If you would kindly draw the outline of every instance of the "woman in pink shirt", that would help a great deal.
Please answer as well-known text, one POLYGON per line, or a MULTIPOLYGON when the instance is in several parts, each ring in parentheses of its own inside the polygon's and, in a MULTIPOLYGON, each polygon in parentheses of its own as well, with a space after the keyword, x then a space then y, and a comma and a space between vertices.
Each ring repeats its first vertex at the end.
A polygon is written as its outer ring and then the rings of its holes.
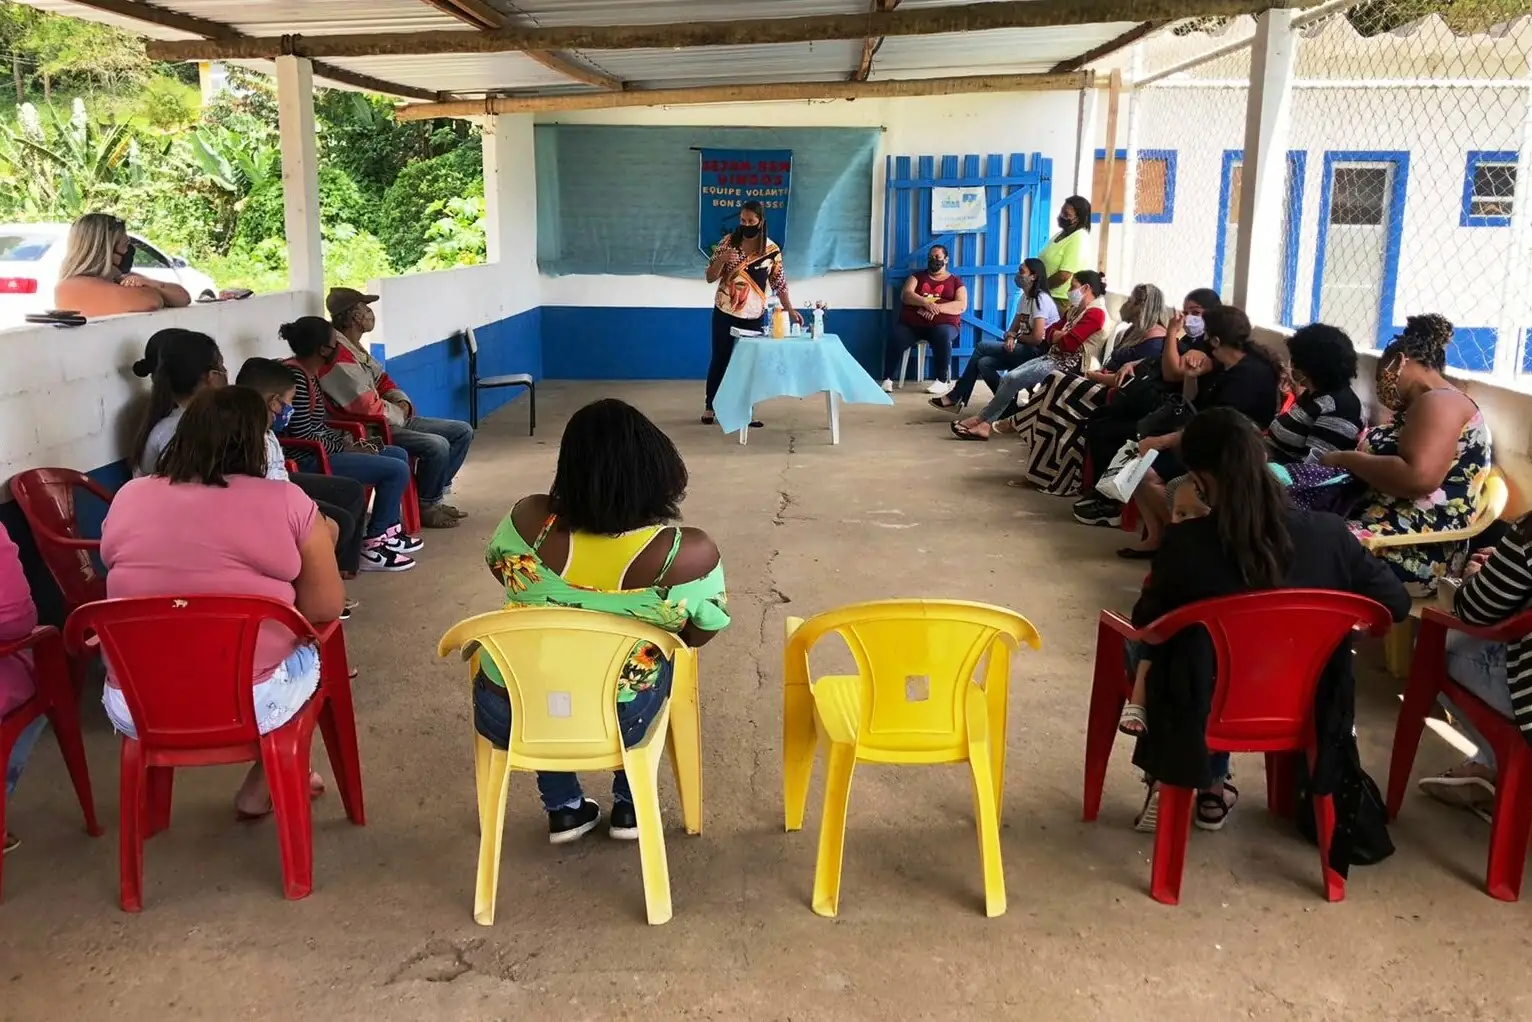
MULTIPOLYGON (((108 569, 107 590, 109 598, 221 593, 271 597, 290 604, 312 622, 335 621, 344 607, 344 592, 330 536, 313 501, 291 482, 266 479, 267 402, 252 389, 233 386, 202 391, 190 402, 153 475, 131 481, 116 494, 103 525, 101 555, 108 569)), ((259 731, 266 734, 290 720, 316 690, 319 678, 318 650, 274 623, 266 623, 255 647, 254 699, 259 731)), ((255 763, 235 799, 241 818, 258 818, 272 809, 260 762, 255 763)), ((116 729, 127 736, 135 735, 131 713, 109 670, 103 703, 116 729)), ((324 789, 317 773, 310 780, 316 795, 324 789)))
MULTIPOLYGON (((0 527, 0 642, 11 642, 28 636, 38 623, 37 613, 20 560, 18 548, 4 529, 0 527)), ((36 689, 31 653, 22 653, 0 659, 0 718, 4 717, 32 697, 36 689)), ((7 797, 13 792, 32 748, 47 722, 45 716, 32 723, 19 737, 6 764, 5 781, 7 797)), ((3 835, 3 852, 8 853, 19 845, 19 840, 8 832, 3 835)))

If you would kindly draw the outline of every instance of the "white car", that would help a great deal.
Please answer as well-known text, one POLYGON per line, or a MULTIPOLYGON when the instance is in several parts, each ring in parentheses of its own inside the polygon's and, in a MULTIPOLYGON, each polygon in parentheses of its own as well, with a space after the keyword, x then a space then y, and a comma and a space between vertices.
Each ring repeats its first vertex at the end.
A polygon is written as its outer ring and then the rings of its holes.
MULTIPOLYGON (((0 330, 24 324, 25 316, 55 308, 54 292, 70 226, 62 223, 0 224, 0 330)), ((129 234, 136 251, 132 271, 154 280, 180 284, 195 301, 205 293, 217 294, 217 286, 211 278, 189 266, 185 259, 169 255, 140 236, 129 234)))

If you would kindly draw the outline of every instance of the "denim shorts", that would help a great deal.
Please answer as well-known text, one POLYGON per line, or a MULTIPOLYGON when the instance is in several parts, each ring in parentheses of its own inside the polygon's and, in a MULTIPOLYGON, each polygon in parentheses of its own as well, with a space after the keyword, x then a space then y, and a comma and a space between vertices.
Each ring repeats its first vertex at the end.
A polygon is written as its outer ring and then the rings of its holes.
MULTIPOLYGON (((284 725, 298 713, 318 688, 320 677, 320 660, 318 648, 308 642, 299 646, 264 680, 254 685, 253 694, 258 734, 264 735, 284 725)), ((103 705, 115 729, 128 738, 137 738, 137 732, 129 709, 121 690, 108 683, 103 690, 103 705)))

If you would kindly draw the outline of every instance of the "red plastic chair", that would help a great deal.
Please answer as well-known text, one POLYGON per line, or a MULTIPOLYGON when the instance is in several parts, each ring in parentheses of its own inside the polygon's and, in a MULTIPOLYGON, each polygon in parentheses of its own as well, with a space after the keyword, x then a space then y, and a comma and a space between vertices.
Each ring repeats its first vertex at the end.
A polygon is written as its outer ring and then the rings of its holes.
POLYGON ((70 650, 82 649, 94 637, 124 695, 139 736, 121 740, 121 908, 132 913, 142 910, 143 840, 169 827, 174 769, 184 767, 259 761, 264 765, 273 800, 287 899, 305 898, 312 891, 312 824, 308 782, 311 739, 316 722, 321 729, 346 816, 357 826, 365 823, 361 776, 344 635, 338 622, 316 629, 291 606, 270 598, 221 595, 116 599, 90 604, 74 612, 66 622, 65 638, 70 650), (295 718, 266 735, 258 734, 252 692, 255 642, 263 622, 271 622, 320 644, 321 684, 295 718))
MULTIPOLYGON (((278 436, 279 443, 288 460, 288 468, 290 472, 298 470, 298 462, 293 458, 309 455, 314 456, 320 474, 334 475, 328 454, 322 444, 315 440, 278 436)), ((410 535, 416 535, 420 530, 418 500, 412 477, 401 500, 401 530, 410 535)), ((356 424, 349 428, 343 423, 330 423, 336 428, 341 428, 364 440, 365 434, 358 436, 356 424)), ((364 484, 365 497, 370 506, 374 487, 364 484)))
MULTIPOLYGON (((19 734, 40 717, 46 716, 52 725, 84 815, 88 834, 99 837, 102 832, 96 818, 82 734, 79 710, 62 638, 58 630, 50 626, 39 626, 24 638, 0 645, 0 659, 29 651, 33 652, 37 691, 32 697, 0 719, 0 775, 8 761, 19 734)), ((4 785, 0 782, 0 834, 5 830, 7 800, 4 785)), ((0 856, 0 875, 3 875, 3 856, 0 856)))
POLYGON ((1490 744, 1496 756, 1497 776, 1486 876, 1486 893, 1501 901, 1518 901, 1532 829, 1532 748, 1515 723, 1451 679, 1446 670, 1445 644, 1449 630, 1496 642, 1511 642, 1532 633, 1532 610, 1497 625, 1483 628, 1471 626, 1431 606, 1423 609, 1411 668, 1396 729, 1388 782, 1387 807, 1390 819, 1398 818, 1427 716, 1435 705, 1438 694, 1444 693, 1490 744))
POLYGON ((61 592, 68 612, 86 603, 106 599, 105 576, 98 570, 93 554, 99 551, 100 541, 81 536, 75 505, 75 490, 83 489, 109 505, 115 495, 84 474, 67 468, 43 468, 21 472, 11 479, 11 491, 28 523, 38 550, 61 592))
MULTIPOLYGON (((391 427, 383 415, 369 416, 353 415, 339 411, 331 404, 330 409, 331 416, 326 424, 332 428, 343 430, 362 442, 369 439, 368 429, 375 429, 384 445, 394 445, 391 427)), ((405 493, 401 499, 401 524, 405 533, 416 536, 422 529, 417 485, 415 479, 418 460, 411 455, 409 462, 411 472, 405 493)))
MULTIPOLYGON (((1211 637, 1216 657, 1217 676, 1205 739, 1210 752, 1262 752, 1266 754, 1268 809, 1276 815, 1291 816, 1294 807, 1291 755, 1313 752, 1313 700, 1320 676, 1333 652, 1355 628, 1381 636, 1392 626, 1391 616, 1384 606, 1360 596, 1341 592, 1296 589, 1259 592, 1197 602, 1176 610, 1139 631, 1115 612, 1101 613, 1086 745, 1083 818, 1088 822, 1096 820, 1121 712, 1133 686, 1125 669, 1123 639, 1160 644, 1187 627, 1201 624, 1211 637)), ((1161 784, 1150 894, 1165 905, 1178 903, 1196 791, 1161 784)), ((1344 879, 1329 867, 1329 844, 1334 825, 1333 799, 1326 796, 1315 799, 1326 898, 1336 902, 1344 897, 1344 879)))

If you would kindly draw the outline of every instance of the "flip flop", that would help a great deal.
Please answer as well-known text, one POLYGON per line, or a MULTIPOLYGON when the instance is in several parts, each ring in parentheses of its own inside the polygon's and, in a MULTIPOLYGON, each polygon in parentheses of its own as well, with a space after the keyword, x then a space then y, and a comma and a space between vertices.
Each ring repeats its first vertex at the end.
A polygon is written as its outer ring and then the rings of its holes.
POLYGON ((15 850, 20 846, 21 842, 20 838, 9 832, 4 832, 3 845, 0 845, 0 854, 8 854, 15 850))
POLYGON ((764 427, 764 422, 757 420, 752 420, 749 424, 749 428, 755 429, 759 429, 764 427))
MULTIPOLYGON (((253 823, 272 815, 275 807, 270 803, 268 796, 268 806, 263 812, 253 813, 243 810, 236 806, 236 821, 242 823, 253 823)), ((311 775, 309 789, 311 801, 315 801, 323 797, 327 790, 326 785, 322 778, 315 784, 314 779, 316 775, 311 775)))
POLYGON ((963 404, 956 402, 946 402, 943 397, 933 397, 928 400, 928 404, 932 407, 942 411, 954 411, 961 408, 963 404))
POLYGON ((954 422, 950 428, 955 438, 962 441, 982 442, 986 442, 990 439, 988 435, 980 435, 974 432, 960 423, 954 422))

